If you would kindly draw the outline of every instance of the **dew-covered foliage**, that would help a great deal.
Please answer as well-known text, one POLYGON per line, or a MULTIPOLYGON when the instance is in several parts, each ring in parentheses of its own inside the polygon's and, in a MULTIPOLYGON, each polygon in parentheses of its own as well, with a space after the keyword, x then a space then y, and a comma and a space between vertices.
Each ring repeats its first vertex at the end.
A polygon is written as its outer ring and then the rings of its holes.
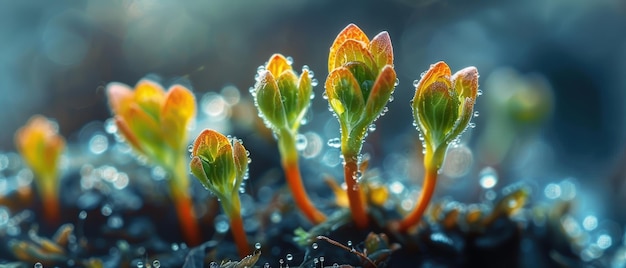
POLYGON ((327 67, 302 64, 297 70, 292 57, 274 54, 250 76, 251 87, 246 91, 229 84, 219 90, 201 94, 179 83, 170 84, 150 78, 141 79, 134 88, 114 82, 106 86, 111 119, 91 122, 65 142, 58 133, 58 127, 50 119, 38 115, 16 134, 19 152, 0 152, 0 267, 214 267, 439 267, 626 266, 626 250, 623 225, 593 213, 582 215, 574 210, 575 204, 587 198, 577 178, 556 178, 545 185, 527 178, 516 178, 503 163, 521 136, 516 125, 536 126, 547 120, 553 103, 544 84, 526 84, 522 77, 514 91, 500 99, 487 100, 491 106, 506 109, 493 120, 509 120, 508 129, 489 128, 481 133, 475 121, 492 115, 474 108, 480 95, 478 68, 469 66, 455 72, 443 61, 419 68, 427 70, 410 85, 399 83, 393 59, 403 56, 390 45, 395 33, 383 31, 371 39, 353 23, 339 32, 330 48, 325 84, 316 78, 314 70, 327 67), (380 139, 378 133, 388 131, 385 121, 395 121, 389 107, 391 102, 405 102, 405 113, 413 113, 413 121, 404 122, 413 131, 395 135, 393 140, 380 139), (413 100, 393 99, 396 90, 415 91, 413 100), (507 136, 503 144, 487 144, 493 135, 507 136), (315 101, 323 102, 329 111, 313 110, 315 101))

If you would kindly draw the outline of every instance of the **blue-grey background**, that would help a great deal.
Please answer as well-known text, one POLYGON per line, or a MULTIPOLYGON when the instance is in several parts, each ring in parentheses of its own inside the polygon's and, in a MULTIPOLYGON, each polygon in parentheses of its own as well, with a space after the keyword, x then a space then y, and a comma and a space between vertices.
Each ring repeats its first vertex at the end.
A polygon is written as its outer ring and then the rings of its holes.
MULTIPOLYGON (((480 70, 482 84, 496 68, 509 66, 522 73, 539 73, 547 79, 554 93, 553 113, 541 130, 541 139, 551 146, 554 172, 545 172, 545 177, 575 176, 585 187, 610 192, 618 201, 623 199, 622 180, 626 178, 619 169, 626 164, 624 149, 626 85, 626 2, 619 0, 578 0, 478 1, 440 0, 352 1, 202 1, 148 0, 20 1, 0 0, 0 151, 14 150, 13 133, 32 115, 38 113, 56 119, 64 136, 70 136, 91 120, 104 120, 110 116, 103 89, 108 82, 117 81, 132 85, 150 72, 166 79, 187 78, 196 93, 216 91, 228 84, 236 85, 247 96, 246 91, 254 82, 255 69, 275 52, 293 56, 296 66, 309 65, 322 84, 327 74, 326 65, 329 47, 338 32, 349 23, 357 23, 370 37, 384 29, 389 32, 393 42, 396 68, 400 82, 386 116, 382 118, 378 128, 382 137, 391 141, 402 132, 416 136, 408 103, 415 92, 411 82, 432 63, 444 59, 454 70, 473 65, 480 70)), ((314 106, 316 112, 325 113, 327 104, 322 100, 320 84, 314 106)), ((476 134, 481 132, 482 115, 476 121, 476 134)))

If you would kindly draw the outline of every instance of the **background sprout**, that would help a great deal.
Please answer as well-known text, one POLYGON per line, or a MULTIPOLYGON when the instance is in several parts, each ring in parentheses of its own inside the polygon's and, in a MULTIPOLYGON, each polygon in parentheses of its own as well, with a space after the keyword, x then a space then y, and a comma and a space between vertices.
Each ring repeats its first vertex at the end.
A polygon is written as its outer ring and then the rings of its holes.
POLYGON ((326 95, 330 105, 339 121, 341 130, 341 149, 344 159, 344 174, 350 206, 355 223, 362 228, 366 227, 368 223, 366 208, 358 182, 360 178, 358 170, 359 156, 368 127, 380 116, 392 94, 396 83, 396 75, 393 65, 393 51, 391 41, 387 32, 381 32, 370 41, 363 31, 354 24, 350 24, 338 34, 330 49, 328 64, 329 72, 325 85, 326 95))
POLYGON ((478 70, 474 67, 468 67, 459 71, 451 76, 451 71, 448 65, 442 61, 433 64, 416 85, 416 92, 411 104, 416 125, 423 139, 425 175, 423 186, 419 199, 415 208, 407 217, 400 222, 399 230, 404 232, 419 222, 431 198, 435 188, 438 170, 442 165, 448 146, 453 143, 467 127, 473 114, 473 109, 477 95, 478 83, 478 70))
POLYGON ((320 223, 325 220, 325 215, 316 208, 308 197, 303 185, 299 168, 296 146, 296 137, 301 121, 309 108, 312 97, 312 76, 307 67, 303 67, 303 73, 298 77, 288 60, 282 54, 274 54, 265 66, 261 67, 257 82, 251 91, 255 99, 255 103, 259 111, 259 115, 263 118, 266 124, 276 135, 281 156, 282 164, 286 179, 296 204, 309 221, 315 224, 320 223))
POLYGON ((240 212, 241 208, 239 194, 239 189, 247 173, 248 167, 248 153, 242 144, 240 140, 233 138, 228 138, 214 130, 204 129, 196 139, 193 145, 192 158, 190 165, 191 171, 204 187, 218 197, 225 212, 229 218, 231 229, 239 254, 243 258, 249 254, 249 248, 240 212))
POLYGON ((191 91, 180 85, 174 85, 167 92, 159 85, 149 80, 140 80, 133 91, 129 86, 119 83, 111 83, 107 85, 107 93, 110 107, 114 115, 115 122, 122 136, 138 154, 152 162, 163 167, 170 175, 168 181, 172 198, 175 203, 183 234, 190 245, 200 244, 199 228, 195 220, 192 198, 188 193, 189 183, 185 153, 187 142, 187 129, 188 125, 196 113, 195 99, 191 91))
POLYGON ((65 140, 58 134, 58 130, 55 124, 43 116, 39 115, 35 115, 29 119, 26 125, 16 131, 15 136, 15 141, 16 147, 27 165, 33 171, 39 194, 42 200, 45 219, 53 223, 59 222, 59 201, 57 196, 59 183, 58 178, 58 167, 61 154, 65 148, 65 140))

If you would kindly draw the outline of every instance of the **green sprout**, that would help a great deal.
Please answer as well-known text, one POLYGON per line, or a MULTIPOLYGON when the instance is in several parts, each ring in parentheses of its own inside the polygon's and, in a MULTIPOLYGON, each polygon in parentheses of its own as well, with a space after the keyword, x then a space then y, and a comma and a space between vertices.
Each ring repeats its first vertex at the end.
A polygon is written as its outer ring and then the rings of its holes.
POLYGON ((338 34, 330 49, 328 64, 329 74, 326 81, 325 88, 329 104, 339 121, 341 132, 341 151, 344 158, 344 178, 346 183, 349 202, 355 224, 360 228, 367 228, 368 222, 367 207, 361 190, 359 186, 359 157, 364 139, 370 126, 382 113, 394 90, 396 82, 396 75, 393 65, 393 50, 388 32, 381 32, 370 41, 363 31, 354 24, 350 24, 338 34))
POLYGON ((243 146, 241 141, 235 138, 228 138, 214 130, 204 129, 194 142, 192 152, 192 159, 190 164, 191 172, 206 189, 210 191, 218 197, 224 211, 230 219, 230 226, 240 257, 245 257, 250 253, 241 215, 240 211, 241 207, 239 194, 239 190, 243 181, 247 175, 249 158, 248 153, 243 146))
POLYGON ((289 61, 281 54, 274 54, 258 74, 257 82, 251 91, 260 115, 264 120, 266 124, 276 135, 281 156, 282 164, 286 179, 294 198, 296 204, 309 221, 315 224, 319 224, 325 220, 326 216, 315 207, 307 195, 302 182, 298 161, 298 154, 296 148, 296 138, 300 124, 308 109, 313 95, 312 90, 312 76, 307 67, 303 67, 303 72, 298 78, 289 61))
POLYGON ((468 67, 461 70, 452 75, 449 66, 441 61, 433 64, 416 85, 416 92, 411 104, 416 125, 423 139, 425 175, 422 190, 416 206, 398 225, 398 231, 405 232, 419 222, 434 192, 437 179, 438 171, 443 163, 448 146, 454 143, 467 127, 473 115, 473 108, 477 97, 478 81, 478 70, 474 67, 468 67))
POLYGON ((62 153, 65 149, 65 140, 58 132, 56 125, 52 121, 41 115, 34 115, 29 120, 26 125, 16 131, 15 136, 15 143, 18 151, 24 160, 25 164, 33 171, 37 188, 43 203, 44 212, 44 216, 46 220, 52 223, 58 223, 60 214, 60 207, 58 195, 59 180, 58 173, 58 168, 62 153))
POLYGON ((192 92, 182 85, 173 85, 167 92, 157 83, 147 80, 140 80, 133 91, 128 85, 114 82, 107 85, 107 94, 110 107, 120 134, 133 149, 138 154, 152 163, 162 166, 170 176, 168 180, 171 195, 174 202, 183 234, 187 242, 192 245, 200 244, 201 237, 193 207, 193 202, 189 193, 189 178, 187 168, 187 160, 184 153, 187 146, 187 128, 196 114, 196 107, 195 98, 192 92))

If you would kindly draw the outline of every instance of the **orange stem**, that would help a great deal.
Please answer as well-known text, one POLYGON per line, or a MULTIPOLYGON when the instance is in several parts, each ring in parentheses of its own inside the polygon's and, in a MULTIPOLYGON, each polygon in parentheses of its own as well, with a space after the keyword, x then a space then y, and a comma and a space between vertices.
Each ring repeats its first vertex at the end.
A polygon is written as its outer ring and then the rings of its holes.
POLYGON ((49 175, 43 174, 37 182, 36 186, 42 203, 42 207, 43 213, 44 218, 49 225, 56 225, 60 220, 60 206, 58 196, 58 179, 55 174, 49 175))
POLYGON ((345 161, 344 170, 344 177, 347 187, 347 191, 352 217, 356 225, 360 229, 365 229, 369 223, 369 219, 366 210, 366 205, 363 198, 361 190, 356 177, 358 169, 358 165, 355 158, 349 157, 344 156, 345 161))
POLYGON ((42 203, 44 215, 45 219, 49 225, 56 225, 60 220, 60 205, 56 193, 44 191, 42 198, 42 203))
POLYGON ((176 208, 178 218, 182 231, 183 237, 187 244, 191 246, 195 246, 199 245, 202 241, 199 228, 193 208, 193 203, 190 197, 188 196, 180 196, 175 198, 176 208))
POLYGON ((295 202, 297 206, 302 212, 308 220, 314 224, 318 224, 322 222, 326 219, 326 216, 315 207, 309 198, 305 190, 301 177, 297 160, 293 162, 291 161, 284 161, 283 166, 285 173, 286 179, 293 196, 295 202))
POLYGON ((237 212, 230 214, 230 224, 231 232, 235 241, 239 255, 242 259, 250 254, 247 237, 243 225, 243 221, 239 212, 237 212))
POLYGON ((172 198, 175 203, 177 214, 183 237, 186 243, 191 246, 196 246, 202 243, 202 239, 200 229, 196 219, 192 197, 188 193, 188 184, 189 186, 186 163, 185 161, 178 161, 168 181, 170 187, 172 198))
POLYGON ((437 167, 428 167, 431 165, 426 165, 425 176, 421 193, 416 206, 413 211, 409 214, 400 222, 398 227, 398 231, 402 232, 406 232, 412 227, 419 223, 431 199, 435 189, 437 178, 437 167))

